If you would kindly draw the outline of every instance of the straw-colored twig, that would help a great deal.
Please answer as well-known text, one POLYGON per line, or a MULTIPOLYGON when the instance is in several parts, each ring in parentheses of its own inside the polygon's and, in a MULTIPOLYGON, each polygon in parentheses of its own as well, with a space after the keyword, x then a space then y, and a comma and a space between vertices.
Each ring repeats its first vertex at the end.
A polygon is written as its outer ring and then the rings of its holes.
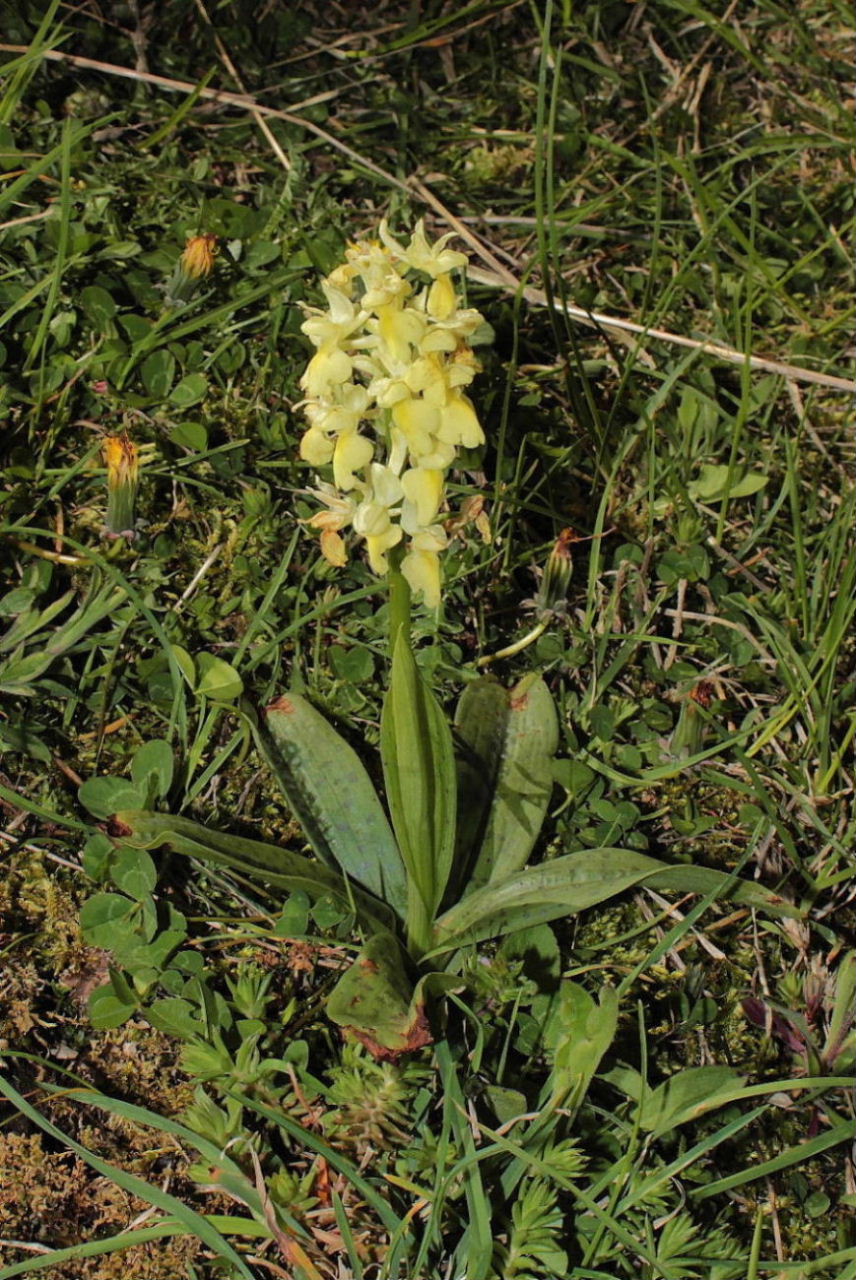
MULTIPOLYGON (((786 379, 804 383, 812 383, 836 390, 851 393, 856 392, 856 380, 839 375, 812 370, 768 357, 747 354, 711 338, 694 338, 595 311, 591 311, 554 299, 552 306, 570 318, 591 327, 636 334, 645 339, 662 341, 710 355, 724 362, 740 365, 748 364, 751 369, 780 375, 786 379)), ((472 267, 468 273, 476 282, 515 292, 504 271, 501 276, 472 267)), ((530 287, 523 287, 523 296, 531 305, 542 306, 551 305, 544 292, 530 287)))
POLYGON ((41 220, 50 216, 53 208, 49 207, 36 213, 23 216, 0 223, 0 232, 1 232, 13 227, 41 220))

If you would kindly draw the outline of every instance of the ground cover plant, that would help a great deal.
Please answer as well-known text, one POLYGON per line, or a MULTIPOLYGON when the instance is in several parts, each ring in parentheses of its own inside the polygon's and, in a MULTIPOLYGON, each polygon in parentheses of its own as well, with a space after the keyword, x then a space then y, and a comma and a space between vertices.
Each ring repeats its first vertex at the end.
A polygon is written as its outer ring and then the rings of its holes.
POLYGON ((0 797, 4 812, 0 989, 0 1275, 543 1277, 848 1276, 854 1271, 853 1070, 853 483, 849 413, 851 142, 841 92, 848 35, 843 5, 646 3, 207 7, 199 0, 163 5, 3 8, 0 223, 3 408, 0 797))

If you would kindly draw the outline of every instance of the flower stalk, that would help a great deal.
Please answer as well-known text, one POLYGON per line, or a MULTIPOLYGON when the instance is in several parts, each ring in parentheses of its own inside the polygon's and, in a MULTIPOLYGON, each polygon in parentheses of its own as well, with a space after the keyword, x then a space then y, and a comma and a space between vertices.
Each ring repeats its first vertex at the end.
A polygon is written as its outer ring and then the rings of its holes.
POLYGON ((556 617, 565 611, 568 588, 573 568, 573 563, 570 548, 580 538, 572 528, 566 528, 561 532, 552 549, 545 568, 540 588, 534 606, 539 620, 527 634, 495 653, 479 657, 476 666, 484 667, 498 660, 514 656, 537 641, 556 617))
POLYGON ((400 569, 401 552, 397 547, 389 557, 390 563, 388 575, 389 599, 389 653, 391 658, 394 650, 400 635, 404 643, 410 645, 411 633, 411 592, 410 585, 400 569))

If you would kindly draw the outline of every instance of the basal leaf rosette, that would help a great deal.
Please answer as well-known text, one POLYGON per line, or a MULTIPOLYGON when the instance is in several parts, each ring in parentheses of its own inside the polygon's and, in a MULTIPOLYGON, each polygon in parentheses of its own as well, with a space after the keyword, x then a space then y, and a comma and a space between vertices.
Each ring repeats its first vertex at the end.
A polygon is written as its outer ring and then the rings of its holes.
POLYGON ((332 484, 326 477, 311 491, 323 506, 308 522, 320 531, 322 553, 333 566, 345 565, 348 552, 343 534, 349 530, 365 542, 371 570, 381 577, 388 571, 387 552, 402 544, 400 568, 416 597, 432 609, 440 603, 440 555, 449 542, 443 520, 446 475, 461 447, 470 449, 484 443, 484 434, 466 390, 480 368, 472 347, 490 331, 479 311, 461 306, 453 274, 466 264, 466 255, 446 247, 451 235, 429 244, 420 220, 406 246, 395 240, 381 221, 378 239, 350 244, 340 265, 321 283, 328 308, 309 308, 302 329, 316 349, 299 384, 307 396, 301 404, 309 425, 300 443, 300 457, 316 469, 332 467, 332 484))

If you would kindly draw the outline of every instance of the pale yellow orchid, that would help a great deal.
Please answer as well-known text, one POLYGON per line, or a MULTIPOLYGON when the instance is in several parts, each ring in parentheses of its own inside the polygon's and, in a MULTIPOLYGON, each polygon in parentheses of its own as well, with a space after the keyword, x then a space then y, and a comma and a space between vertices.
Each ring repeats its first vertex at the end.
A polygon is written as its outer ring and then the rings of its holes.
POLYGON ((336 398, 332 400, 309 400, 303 403, 305 414, 313 428, 332 433, 356 429, 364 419, 371 417, 372 406, 369 394, 365 387, 351 382, 346 382, 337 387, 335 393, 336 398))
POLYGON ((366 539, 370 565, 376 574, 385 574, 388 569, 386 552, 401 541, 403 534, 401 527, 393 523, 393 516, 400 514, 395 505, 403 496, 402 481, 389 468, 374 462, 369 469, 369 481, 365 487, 363 500, 354 512, 353 525, 355 531, 366 539))
POLYGON ((348 245, 346 252, 346 271, 350 279, 358 276, 363 285, 362 306, 369 310, 375 310, 397 300, 402 303, 412 292, 412 286, 395 267, 389 253, 376 240, 348 245))
POLYGON ((336 388, 341 386, 349 381, 354 363, 348 353, 337 347, 330 348, 324 347, 311 359, 300 382, 301 387, 311 397, 325 398, 332 394, 336 388))
POLYGON ((435 319, 446 320, 455 312, 457 305, 457 298, 454 285, 448 272, 435 277, 427 296, 426 308, 429 314, 435 319))
POLYGON ((316 349, 301 379, 308 428, 300 442, 300 457, 315 468, 332 466, 333 485, 323 484, 314 492, 326 508, 307 522, 321 531, 321 550, 328 562, 341 567, 348 557, 343 532, 348 528, 365 541, 372 572, 386 574, 389 551, 407 538, 400 567, 415 594, 431 609, 440 604, 440 555, 449 541, 441 523, 445 506, 445 477, 460 448, 475 448, 485 440, 476 412, 465 391, 480 367, 468 340, 484 323, 478 311, 460 307, 452 272, 465 265, 466 256, 447 247, 450 234, 431 244, 420 221, 406 245, 398 242, 383 222, 377 239, 348 245, 344 261, 322 282, 328 310, 309 308, 302 329, 316 349))
POLYGON ((377 332, 379 341, 376 353, 390 373, 407 367, 413 359, 413 348, 418 347, 424 336, 427 325, 427 318, 417 311, 388 304, 377 309, 377 332))
POLYGON ((441 579, 439 553, 447 546, 447 536, 440 526, 432 526, 417 533, 412 537, 409 550, 402 560, 401 570, 415 597, 421 597, 427 608, 437 608, 441 598, 441 579))
POLYGON ((333 464, 334 484, 341 490, 346 492, 354 488, 359 483, 356 474, 370 463, 374 455, 374 445, 369 439, 358 434, 355 429, 339 433, 333 452, 333 464))
POLYGON ((409 266, 430 276, 434 279, 453 270, 467 266, 466 254, 445 248, 448 241, 454 238, 454 233, 448 233, 432 245, 428 242, 424 228, 424 222, 420 219, 417 223, 406 248, 399 244, 390 234, 385 220, 380 223, 379 234, 386 247, 409 266))
POLYGON ((460 445, 466 448, 475 448, 484 442, 484 435, 471 401, 464 394, 452 393, 441 410, 439 427, 437 433, 440 440, 456 446, 460 445))
POLYGON ((433 451, 435 437, 440 427, 440 412, 437 406, 422 398, 411 398, 394 404, 391 414, 393 423, 406 439, 410 453, 414 456, 427 455, 433 451))
POLYGON ((321 430, 311 427, 301 438, 299 449, 301 459, 316 468, 326 465, 332 460, 334 449, 334 442, 321 430))
POLYGON ((300 327, 316 348, 328 350, 341 345, 348 337, 364 323, 367 313, 354 303, 348 295, 341 290, 331 286, 328 282, 322 282, 322 288, 328 303, 328 311, 324 312, 318 308, 310 307, 305 308, 308 317, 300 327))
POLYGON ((401 486, 405 499, 402 509, 401 520, 402 527, 408 534, 415 534, 422 528, 429 526, 436 518, 443 499, 445 474, 443 469, 431 469, 423 467, 416 467, 408 470, 401 476, 401 486))
POLYGON ((446 364, 446 378, 450 387, 459 387, 469 385, 475 376, 481 369, 481 365, 470 348, 466 347, 459 347, 455 352, 453 358, 446 364))

